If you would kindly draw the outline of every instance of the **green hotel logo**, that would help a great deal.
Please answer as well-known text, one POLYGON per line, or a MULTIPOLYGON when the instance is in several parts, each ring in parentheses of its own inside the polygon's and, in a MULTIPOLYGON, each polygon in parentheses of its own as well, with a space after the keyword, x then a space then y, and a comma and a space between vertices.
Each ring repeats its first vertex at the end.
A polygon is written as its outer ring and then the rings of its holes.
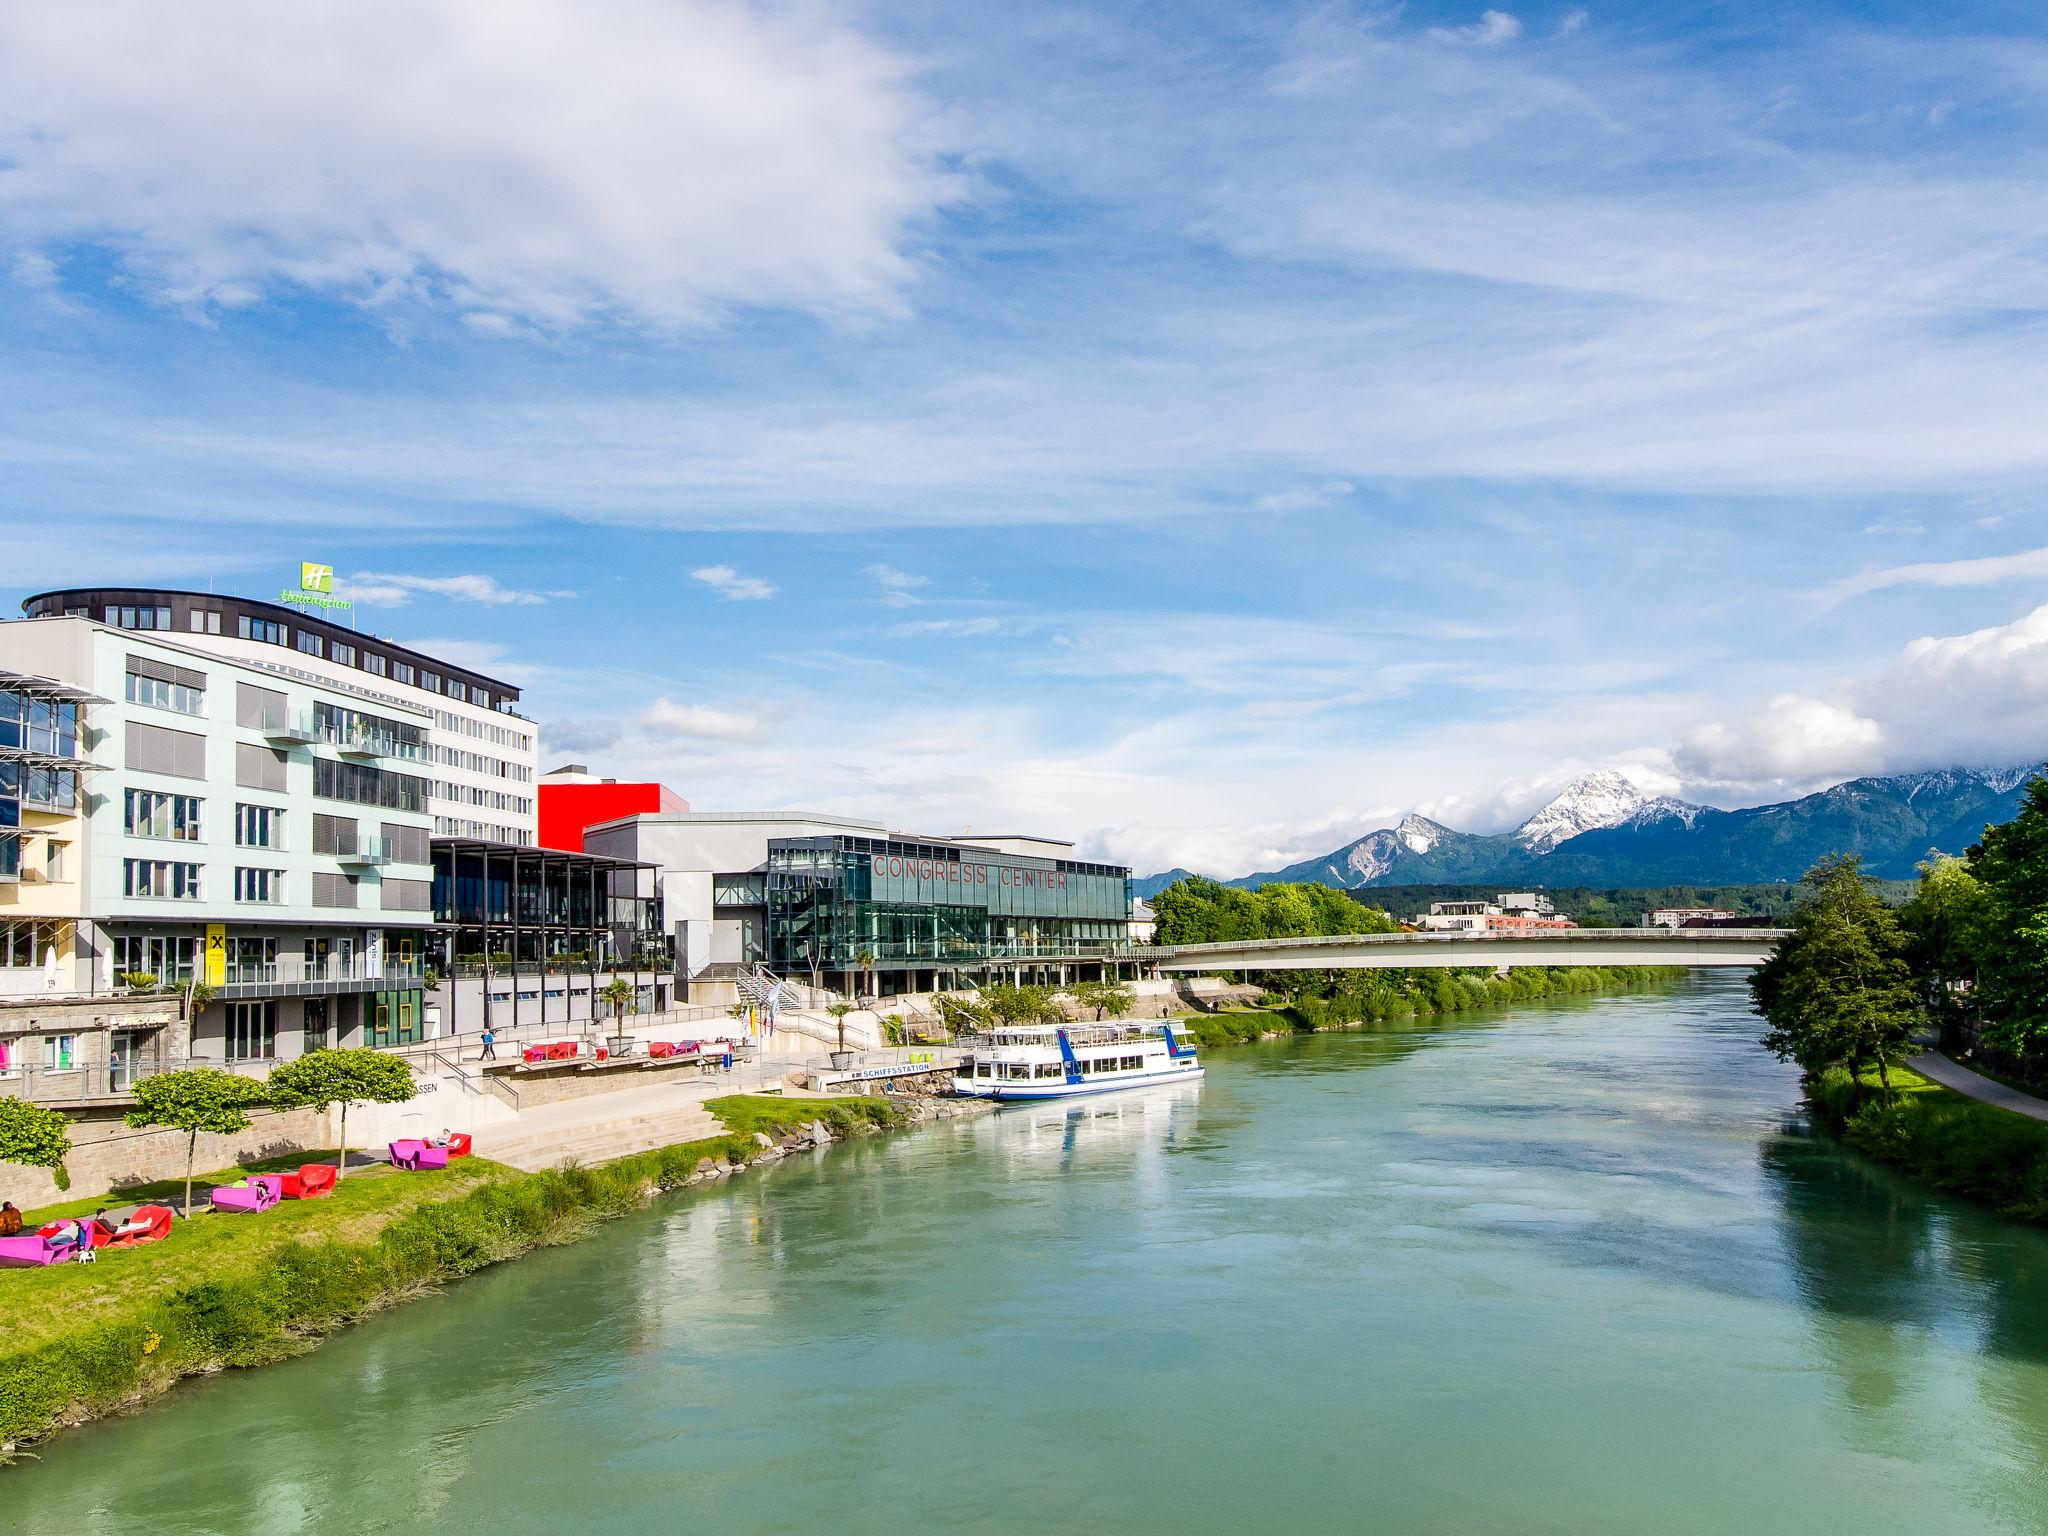
POLYGON ((323 609, 346 610, 353 608, 352 600, 333 598, 334 568, 329 564, 301 561, 299 589, 283 591, 280 596, 282 602, 323 609))

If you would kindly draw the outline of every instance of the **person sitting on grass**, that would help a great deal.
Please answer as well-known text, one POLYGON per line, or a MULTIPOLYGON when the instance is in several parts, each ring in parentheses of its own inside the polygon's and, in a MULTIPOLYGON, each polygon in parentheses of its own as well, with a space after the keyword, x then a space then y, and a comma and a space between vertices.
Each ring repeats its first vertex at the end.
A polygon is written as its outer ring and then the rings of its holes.
POLYGON ((23 1227, 23 1220, 20 1210, 10 1201, 0 1201, 0 1236, 15 1236, 20 1234, 23 1227))

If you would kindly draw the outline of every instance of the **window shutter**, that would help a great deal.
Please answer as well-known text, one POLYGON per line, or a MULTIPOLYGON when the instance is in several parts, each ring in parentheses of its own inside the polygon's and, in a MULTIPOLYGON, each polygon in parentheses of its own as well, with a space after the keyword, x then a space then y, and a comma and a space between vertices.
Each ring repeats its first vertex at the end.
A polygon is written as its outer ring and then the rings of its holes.
POLYGON ((133 770, 197 779, 205 778, 205 738, 199 734, 172 730, 139 722, 129 722, 126 727, 125 766, 133 770))
POLYGON ((289 719, 287 697, 283 692, 260 687, 243 682, 237 682, 237 724, 244 728, 260 729, 283 723, 289 719))
POLYGON ((238 743, 236 749, 236 783, 242 787, 280 792, 286 789, 286 754, 254 743, 238 743))

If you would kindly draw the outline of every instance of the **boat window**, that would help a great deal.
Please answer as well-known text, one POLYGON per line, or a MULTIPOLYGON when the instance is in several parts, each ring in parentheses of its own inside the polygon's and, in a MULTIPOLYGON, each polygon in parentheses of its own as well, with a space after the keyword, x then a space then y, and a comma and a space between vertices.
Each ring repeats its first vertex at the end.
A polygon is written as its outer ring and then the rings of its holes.
POLYGON ((991 1063, 985 1061, 977 1064, 976 1076, 984 1079, 991 1078, 993 1074, 993 1067, 991 1063))
POLYGON ((1037 1076, 1041 1078, 1058 1079, 1064 1075, 1061 1064, 1053 1062, 1037 1064, 1037 1076))

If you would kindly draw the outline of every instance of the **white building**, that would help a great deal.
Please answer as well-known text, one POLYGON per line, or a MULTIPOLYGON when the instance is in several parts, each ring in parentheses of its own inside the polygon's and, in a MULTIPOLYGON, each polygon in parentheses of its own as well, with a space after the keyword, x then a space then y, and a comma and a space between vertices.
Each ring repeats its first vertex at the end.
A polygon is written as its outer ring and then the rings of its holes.
POLYGON ((333 616, 352 612, 347 599, 330 597, 322 588, 321 566, 303 568, 300 590, 281 592, 279 603, 155 588, 85 588, 39 593, 22 605, 27 617, 80 616, 122 630, 175 636, 179 643, 206 653, 230 656, 283 678, 332 686, 362 699, 366 708, 420 713, 433 730, 428 757, 421 766, 428 783, 428 808, 434 834, 532 846, 538 841, 536 727, 514 710, 521 692, 509 683, 353 629, 333 616))
MULTIPOLYGON (((50 993, 118 993, 126 975, 148 975, 164 986, 199 981, 216 989, 216 999, 195 1018, 190 1051, 201 1059, 265 1061, 322 1044, 390 1044, 419 1037, 421 958, 433 920, 426 754, 433 737, 429 710, 321 680, 307 670, 258 667, 164 630, 112 627, 80 616, 0 623, 0 716, 21 700, 71 698, 75 724, 71 749, 16 761, 44 775, 41 803, 19 813, 44 878, 14 883, 0 904, 0 924, 34 923, 46 957, 33 983, 50 993), (67 774, 76 786, 67 795, 52 785, 67 774)), ((148 1040, 128 1040, 128 1068, 159 1066, 148 1040)))

